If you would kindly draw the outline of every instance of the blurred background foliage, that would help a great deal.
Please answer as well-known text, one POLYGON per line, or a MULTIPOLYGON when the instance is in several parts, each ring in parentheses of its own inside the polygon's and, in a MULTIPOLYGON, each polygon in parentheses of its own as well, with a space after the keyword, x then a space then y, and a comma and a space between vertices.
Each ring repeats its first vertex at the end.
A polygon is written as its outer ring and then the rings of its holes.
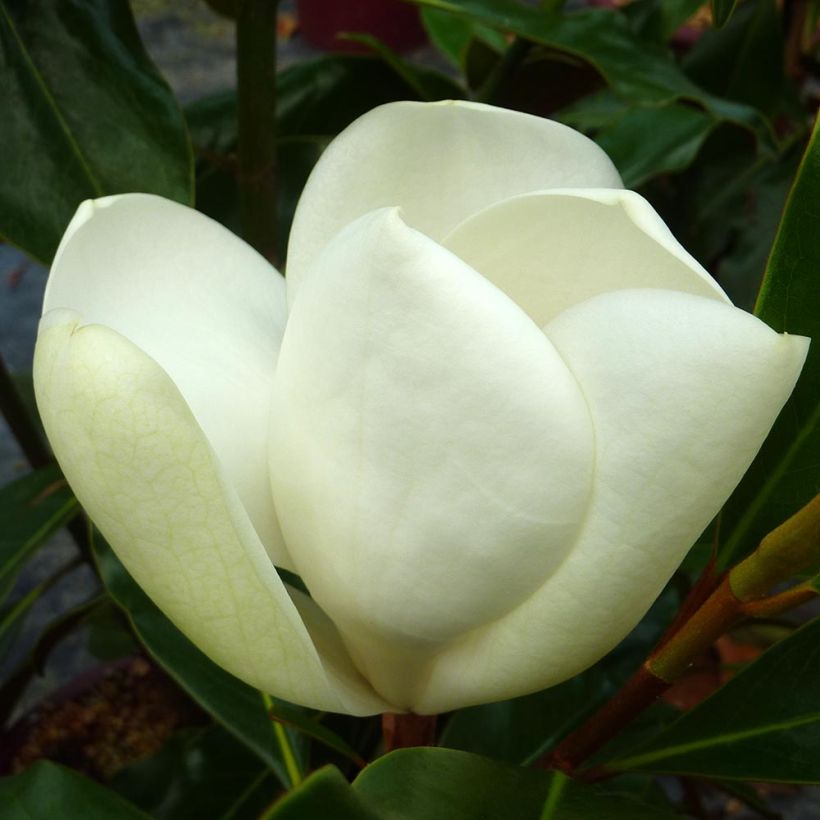
MULTIPOLYGON (((562 818, 811 817, 816 793, 781 784, 820 784, 820 702, 816 624, 807 611, 744 625, 722 639, 690 674, 597 756, 617 775, 590 787, 529 767, 606 700, 647 655, 716 548, 722 566, 740 557, 820 489, 820 366, 814 352, 800 387, 746 479, 634 633, 593 669, 547 692, 442 716, 437 748, 399 751, 358 772, 380 754, 380 722, 321 714, 266 698, 216 667, 174 628, 135 585, 106 544, 90 530, 51 457, 37 422, 28 372, 0 371, 1 408, 26 464, 0 492, 0 772, 0 815, 4 817, 316 818, 562 818), (56 564, 49 546, 60 531, 71 535, 56 564), (50 593, 67 585, 75 591, 69 607, 50 593)), ((812 204, 820 194, 820 151, 808 154, 771 258, 770 251, 811 132, 820 93, 820 3, 810 0, 654 0, 524 3, 517 0, 419 0, 419 4, 305 1, 279 9, 280 69, 276 80, 278 165, 276 259, 285 268, 289 225, 304 182, 327 143, 359 115, 389 100, 465 98, 557 119, 588 134, 610 154, 627 185, 647 196, 685 247, 708 268, 739 306, 752 311, 765 271, 768 284, 756 312, 778 329, 820 337, 820 223, 812 204)), ((191 204, 239 233, 237 97, 223 66, 231 67, 232 18, 240 0, 211 0, 210 6, 122 0, 0 0, 0 237, 46 267, 75 208, 86 197, 145 190, 191 204), (168 85, 141 38, 169 14, 206 28, 200 62, 222 85, 202 96, 168 85)), ((29 263, 9 253, 5 302, 29 263)))

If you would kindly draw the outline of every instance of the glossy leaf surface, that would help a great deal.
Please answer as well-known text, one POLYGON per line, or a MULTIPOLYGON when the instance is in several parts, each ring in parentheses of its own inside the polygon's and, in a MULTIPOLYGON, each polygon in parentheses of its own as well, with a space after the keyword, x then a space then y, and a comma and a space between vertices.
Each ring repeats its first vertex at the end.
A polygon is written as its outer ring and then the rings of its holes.
POLYGON ((820 244, 817 240, 817 203, 820 199, 820 127, 817 123, 787 201, 754 312, 777 331, 804 335, 813 339, 803 371, 796 388, 755 460, 724 510, 721 523, 722 556, 725 563, 732 562, 755 547, 764 536, 810 500, 820 489, 820 309, 820 244))
POLYGON ((354 790, 377 815, 392 820, 473 820, 484 817, 500 820, 522 820, 527 817, 545 820, 588 820, 595 817, 605 817, 609 820, 665 820, 672 816, 662 809, 570 781, 560 774, 516 767, 467 753, 435 748, 415 748, 396 751, 372 763, 354 782, 354 790))
POLYGON ((773 647, 704 702, 685 714, 658 735, 629 754, 609 763, 614 768, 767 782, 820 783, 820 696, 816 684, 820 672, 820 619, 816 619, 773 647))
POLYGON ((153 66, 141 44, 127 0, 1 0, 0 5, 0 107, 3 111, 3 150, 0 159, 0 236, 48 264, 69 221, 81 200, 115 193, 146 191, 187 203, 192 200, 192 157, 183 117, 170 90, 153 66))

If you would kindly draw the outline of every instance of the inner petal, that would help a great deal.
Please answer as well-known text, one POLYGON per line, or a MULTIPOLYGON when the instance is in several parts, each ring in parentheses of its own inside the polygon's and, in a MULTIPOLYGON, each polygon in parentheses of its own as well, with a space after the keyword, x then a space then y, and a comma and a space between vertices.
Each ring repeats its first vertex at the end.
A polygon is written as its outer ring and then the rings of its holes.
POLYGON ((680 245, 648 202, 632 191, 591 189, 541 191, 509 198, 467 218, 443 240, 443 244, 504 291, 541 326, 571 306, 608 291, 647 287, 673 290, 728 302, 726 295, 703 267, 680 245))
POLYGON ((271 444, 271 467, 276 505, 293 559, 316 600, 376 667, 373 646, 399 643, 431 646, 501 616, 538 588, 563 560, 577 532, 586 507, 592 472, 592 432, 586 403, 572 375, 541 330, 498 289, 441 246, 405 224, 395 210, 380 210, 361 218, 333 240, 304 281, 292 309, 277 369, 271 444))

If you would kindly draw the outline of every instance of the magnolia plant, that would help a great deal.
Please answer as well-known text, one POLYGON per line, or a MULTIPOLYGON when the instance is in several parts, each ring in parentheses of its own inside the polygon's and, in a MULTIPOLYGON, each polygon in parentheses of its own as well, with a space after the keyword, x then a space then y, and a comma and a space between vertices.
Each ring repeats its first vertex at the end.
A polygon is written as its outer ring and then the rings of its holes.
POLYGON ((618 643, 638 621, 747 469, 796 382, 809 340, 778 333, 732 304, 722 289, 678 242, 644 198, 627 190, 606 154, 585 136, 555 122, 475 103, 402 103, 380 106, 353 123, 324 152, 299 201, 288 250, 287 280, 250 247, 204 215, 155 196, 132 194, 84 202, 67 229, 52 266, 37 343, 34 377, 38 407, 58 461, 79 499, 136 580, 179 628, 217 663, 256 688, 313 708, 359 715, 387 712, 436 713, 540 690, 582 671, 618 643), (299 574, 309 594, 288 583, 276 568, 299 574))
POLYGON ((815 124, 814 16, 772 0, 713 0, 691 20, 692 3, 535 3, 516 0, 409 0, 430 46, 407 59, 361 31, 344 35, 364 54, 304 54, 306 23, 274 0, 206 0, 177 15, 169 4, 103 0, 0 1, 0 416, 0 622, 0 816, 53 817, 403 820, 666 820, 734 813, 727 794, 759 813, 796 817, 820 778, 820 617, 820 286, 820 123, 815 124), (183 73, 155 38, 184 20, 190 27, 183 73), (44 286, 33 386, 50 445, 37 418, 28 373, 44 286), (235 57, 235 85, 214 66, 235 57))

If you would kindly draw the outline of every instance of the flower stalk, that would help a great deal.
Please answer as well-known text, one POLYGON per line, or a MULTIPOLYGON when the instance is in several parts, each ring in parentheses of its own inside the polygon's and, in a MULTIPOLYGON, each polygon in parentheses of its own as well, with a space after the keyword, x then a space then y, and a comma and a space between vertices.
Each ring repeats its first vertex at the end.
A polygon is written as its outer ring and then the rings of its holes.
POLYGON ((437 715, 419 715, 411 713, 383 713, 382 718, 382 725, 384 748, 385 753, 401 748, 434 745, 435 739, 437 715))
POLYGON ((244 239, 271 262, 275 262, 276 251, 277 185, 276 78, 277 12, 278 2, 274 0, 243 0, 239 6, 236 22, 239 154, 238 164, 241 226, 244 239))
POLYGON ((772 617, 813 598, 817 593, 811 583, 802 583, 773 595, 766 595, 772 588, 799 573, 815 570, 820 562, 820 493, 810 503, 764 538, 757 549, 723 576, 705 600, 682 622, 676 619, 641 666, 614 697, 587 721, 560 742, 551 754, 538 761, 538 765, 555 768, 570 775, 625 727, 689 669, 691 664, 712 646, 719 637, 745 618, 772 617))

